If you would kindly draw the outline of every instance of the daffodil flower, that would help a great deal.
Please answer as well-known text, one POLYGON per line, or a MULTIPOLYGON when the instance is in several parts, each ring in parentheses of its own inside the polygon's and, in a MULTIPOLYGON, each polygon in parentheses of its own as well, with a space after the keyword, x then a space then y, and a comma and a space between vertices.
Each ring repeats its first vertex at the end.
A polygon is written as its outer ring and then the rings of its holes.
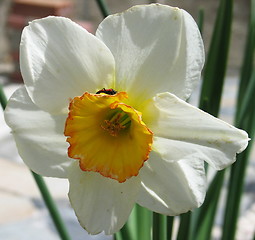
POLYGON ((200 34, 195 21, 186 11, 168 6, 153 4, 133 7, 125 12, 107 17, 99 26, 95 36, 67 18, 59 17, 49 17, 31 22, 23 31, 20 46, 20 57, 21 71, 25 84, 14 93, 9 102, 5 112, 6 121, 11 128, 20 154, 26 164, 36 173, 51 177, 68 178, 70 185, 69 198, 81 225, 92 234, 101 233, 112 234, 120 229, 126 221, 135 203, 156 212, 168 215, 177 215, 198 207, 203 203, 206 190, 206 181, 204 167, 204 160, 219 171, 234 162, 236 153, 243 151, 247 147, 248 137, 246 133, 192 106, 185 102, 199 81, 204 61, 204 49, 200 34))

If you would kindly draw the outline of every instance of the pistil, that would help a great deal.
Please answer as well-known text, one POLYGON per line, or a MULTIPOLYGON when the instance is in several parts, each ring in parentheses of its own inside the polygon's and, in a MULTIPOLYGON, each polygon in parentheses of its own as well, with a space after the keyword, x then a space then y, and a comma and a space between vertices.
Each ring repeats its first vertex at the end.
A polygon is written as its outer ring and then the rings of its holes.
POLYGON ((110 135, 115 137, 118 136, 121 131, 129 127, 131 123, 131 120, 128 114, 123 111, 118 109, 119 110, 114 111, 114 114, 109 117, 108 119, 104 120, 103 124, 101 126, 103 129, 107 131, 110 135))

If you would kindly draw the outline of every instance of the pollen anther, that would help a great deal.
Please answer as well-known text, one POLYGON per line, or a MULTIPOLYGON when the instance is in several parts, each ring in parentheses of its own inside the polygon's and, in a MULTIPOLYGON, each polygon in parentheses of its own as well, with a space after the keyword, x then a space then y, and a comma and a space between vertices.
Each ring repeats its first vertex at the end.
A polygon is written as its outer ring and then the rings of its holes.
POLYGON ((109 119, 104 120, 103 125, 102 123, 101 128, 107 131, 110 135, 115 137, 118 136, 121 131, 126 128, 131 124, 131 120, 127 113, 126 113, 121 110, 116 110, 112 117, 109 119))

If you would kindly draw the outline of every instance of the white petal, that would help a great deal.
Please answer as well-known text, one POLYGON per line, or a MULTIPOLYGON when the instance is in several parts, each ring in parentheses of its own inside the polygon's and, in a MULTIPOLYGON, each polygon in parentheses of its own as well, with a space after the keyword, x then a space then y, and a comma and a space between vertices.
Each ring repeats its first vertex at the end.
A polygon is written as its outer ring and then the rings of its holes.
POLYGON ((33 101, 42 109, 52 112, 57 112, 68 106, 70 98, 81 95, 86 91, 93 93, 104 87, 109 87, 113 84, 114 64, 114 60, 112 55, 108 48, 101 41, 81 27, 69 19, 61 17, 48 17, 43 19, 32 21, 24 30, 22 34, 20 49, 20 58, 22 75, 29 94, 33 101))
POLYGON ((181 160, 177 162, 167 162, 154 152, 151 152, 149 159, 141 170, 140 175, 142 182, 142 188, 137 202, 141 205, 153 211, 168 215, 177 215, 188 211, 198 207, 203 203, 205 195, 206 183, 203 161, 191 159, 185 160, 181 160))
POLYGON ((74 209, 80 223, 90 234, 97 234, 103 231, 108 235, 118 231, 126 222, 132 209, 136 199, 140 185, 140 177, 133 177, 125 182, 123 183, 119 183, 115 180, 101 176, 99 173, 81 171, 77 163, 72 166, 69 177, 70 185, 69 196, 71 204, 74 209))
POLYGON ((151 4, 153 5, 135 6, 125 12, 107 17, 100 25, 95 35, 103 40, 113 54, 116 62, 116 89, 127 91, 130 98, 137 102, 147 99, 155 95, 156 93, 169 91, 182 98, 187 98, 190 94, 195 84, 199 79, 204 60, 204 52, 203 43, 198 29, 196 24, 190 15, 183 10, 159 4, 151 4))
POLYGON ((200 80, 202 68, 203 68, 205 59, 204 52, 204 48, 203 41, 196 23, 189 13, 184 10, 182 10, 183 23, 182 28, 182 37, 180 49, 179 54, 174 66, 171 70, 171 80, 172 87, 161 92, 170 92, 174 94, 180 98, 185 100, 189 97, 200 80), (172 88, 175 91, 171 91, 172 88))
POLYGON ((66 115, 52 115, 39 109, 30 99, 25 88, 21 87, 13 94, 9 101, 5 111, 5 119, 8 125, 12 128, 12 132, 20 155, 26 164, 36 173, 46 176, 55 177, 67 177, 66 169, 68 168, 72 160, 67 155, 68 144, 63 133, 65 124, 66 115))
POLYGON ((169 93, 162 93, 154 98, 154 102, 149 105, 144 115, 144 120, 148 127, 153 131, 155 136, 153 149, 161 154, 162 157, 166 160, 175 160, 191 158, 197 158, 206 161, 216 169, 219 170, 224 168, 234 162, 236 154, 244 150, 247 146, 249 139, 247 133, 232 126, 194 107, 169 93))

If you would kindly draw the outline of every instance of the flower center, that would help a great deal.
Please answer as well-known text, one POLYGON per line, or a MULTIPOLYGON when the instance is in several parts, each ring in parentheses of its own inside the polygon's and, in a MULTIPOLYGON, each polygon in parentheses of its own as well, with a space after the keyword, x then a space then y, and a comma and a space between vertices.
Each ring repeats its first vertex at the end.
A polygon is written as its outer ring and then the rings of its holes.
POLYGON ((128 114, 119 109, 115 109, 117 110, 113 110, 113 113, 110 113, 110 115, 108 119, 104 120, 103 124, 101 126, 104 130, 108 132, 110 135, 115 137, 118 136, 121 131, 130 127, 131 121, 131 120, 128 114))
POLYGON ((107 94, 108 89, 102 89, 103 92, 95 94, 85 93, 80 97, 76 97, 70 102, 68 118, 67 117, 64 134, 67 136, 67 141, 70 145, 68 149, 68 157, 79 160, 81 170, 86 171, 99 172, 102 176, 114 179, 121 183, 130 177, 138 175, 140 169, 148 158, 151 148, 153 136, 152 132, 148 129, 142 120, 141 113, 124 103, 128 96, 125 92, 121 92, 113 94, 107 94))

